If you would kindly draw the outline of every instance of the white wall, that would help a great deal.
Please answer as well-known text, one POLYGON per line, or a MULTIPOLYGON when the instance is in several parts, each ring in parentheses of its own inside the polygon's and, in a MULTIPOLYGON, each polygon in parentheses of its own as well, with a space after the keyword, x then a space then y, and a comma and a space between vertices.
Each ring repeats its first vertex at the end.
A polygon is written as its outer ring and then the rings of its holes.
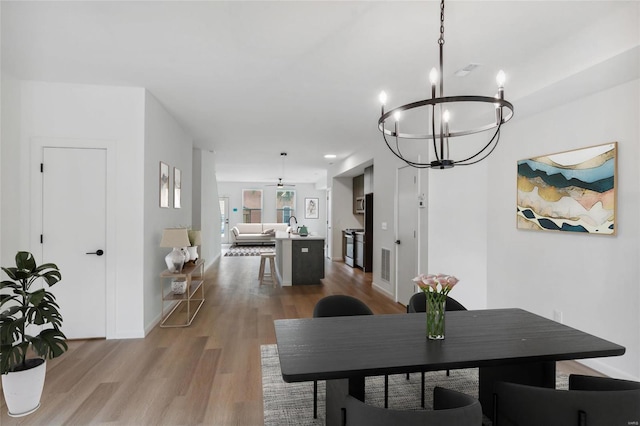
MULTIPOLYGON (((640 28, 637 31, 637 46, 640 46, 640 28)), ((640 6, 637 9, 637 18, 636 22, 640 23, 640 6)), ((640 120, 637 120, 637 131, 640 136, 640 120)), ((637 370, 640 371, 640 357, 637 357, 637 370)), ((636 306, 640 306, 640 291, 636 302, 636 306)), ((640 265, 640 251, 639 249, 638 256, 636 259, 637 264, 640 265)), ((640 208, 637 213, 637 219, 639 224, 640 222, 640 208)), ((640 67, 640 54, 636 62, 639 69, 640 67)), ((639 173, 637 184, 640 189, 640 174, 639 173)), ((640 314, 638 323, 639 322, 637 330, 640 330, 640 314)), ((640 287, 640 283, 638 283, 639 288, 640 287)), ((640 25, 637 25, 638 28, 640 25)))
MULTIPOLYGON (((395 242, 397 238, 396 221, 396 209, 401 208, 417 209, 418 228, 422 233, 419 243, 419 250, 416 256, 417 272, 427 272, 427 225, 428 209, 418 209, 417 201, 410 206, 397 206, 396 191, 397 170, 406 164, 392 155, 388 150, 379 133, 375 131, 372 135, 374 139, 364 143, 363 148, 344 160, 333 165, 328 171, 327 184, 332 188, 333 206, 332 222, 333 232, 333 255, 334 259, 341 255, 341 233, 343 229, 363 225, 352 216, 352 178, 344 178, 340 176, 364 165, 373 165, 373 205, 373 267, 372 271, 373 285, 396 301, 396 247, 395 242), (390 267, 390 282, 381 279, 381 252, 383 248, 391 251, 390 267), (382 223, 386 224, 386 229, 383 229, 382 223)), ((419 175, 419 186, 423 192, 427 192, 429 175, 422 171, 419 175)))
POLYGON ((220 223, 221 217, 219 205, 218 188, 216 178, 215 159, 215 155, 208 151, 203 151, 199 149, 193 149, 193 155, 194 163, 193 220, 192 224, 194 229, 201 229, 203 243, 199 250, 200 256, 205 259, 205 269, 213 263, 221 254, 221 246, 220 223))
POLYGON ((143 250, 144 274, 144 322, 145 334, 159 321, 161 314, 161 289, 158 274, 166 268, 164 258, 171 249, 159 247, 164 228, 190 227, 192 220, 192 209, 193 179, 192 166, 193 144, 191 138, 151 93, 145 90, 144 143, 144 246, 143 250), (170 185, 169 208, 160 208, 159 203, 159 178, 160 160, 170 166, 170 185), (180 169, 182 181, 181 200, 181 208, 174 208, 174 196, 173 192, 174 178, 174 168, 180 169))
MULTIPOLYGON (((306 225, 309 231, 325 237, 326 231, 326 190, 317 190, 315 184, 301 183, 295 183, 296 187, 284 188, 296 191, 296 202, 295 215, 299 226, 306 225), (319 215, 318 219, 305 219, 304 214, 304 198, 318 198, 319 204, 318 209, 319 215)), ((246 189, 263 190, 263 223, 276 223, 276 186, 267 186, 263 183, 251 182, 218 182, 218 192, 220 197, 229 197, 229 223, 230 227, 242 222, 242 190, 246 189)))
POLYGON ((638 79, 594 94, 539 114, 513 123, 503 135, 511 142, 502 146, 493 162, 488 185, 489 204, 493 207, 488 219, 489 244, 488 274, 489 278, 488 297, 490 307, 518 306, 552 319, 554 310, 562 313, 566 324, 613 341, 628 348, 625 356, 586 362, 601 371, 617 376, 640 377, 640 312, 638 308, 640 276, 638 266, 640 232, 637 213, 639 209, 639 135, 638 126, 640 90, 638 79), (524 158, 606 143, 618 141, 617 196, 617 236, 599 236, 564 233, 525 231, 515 229, 516 161, 524 158))
POLYGON ((341 260, 344 254, 342 251, 342 230, 350 228, 364 228, 364 219, 363 215, 358 216, 353 214, 353 177, 339 177, 333 179, 331 188, 332 204, 332 254, 334 260, 341 260))
MULTIPOLYGON (((193 161, 192 140, 157 100, 142 88, 131 88, 22 81, 2 78, 2 213, 0 221, 2 264, 10 264, 17 250, 31 250, 37 257, 42 251, 36 236, 42 232, 33 207, 37 205, 36 180, 33 173, 33 161, 42 142, 66 144, 81 144, 85 141, 107 147, 109 161, 108 186, 107 204, 113 213, 107 218, 108 236, 107 307, 107 338, 143 337, 160 317, 160 288, 158 275, 165 267, 163 260, 166 250, 158 247, 164 227, 192 225, 193 161), (159 160, 173 167, 181 168, 183 184, 182 209, 160 209, 158 199, 159 160)), ((199 159, 199 188, 206 193, 200 203, 200 227, 211 230, 211 245, 205 249, 205 258, 211 263, 219 253, 219 243, 213 231, 219 222, 213 154, 207 153, 199 159)))
POLYGON ((20 191, 12 188, 13 176, 19 176, 20 164, 18 160, 20 156, 20 112, 21 108, 20 85, 18 81, 9 77, 6 73, 2 73, 0 92, 1 96, 0 113, 1 120, 0 125, 0 136, 2 142, 0 146, 0 261, 3 266, 13 264, 15 253, 21 247, 27 247, 19 242, 22 226, 16 226, 18 218, 15 208, 20 202, 20 191), (13 222, 7 221, 6 217, 11 217, 13 222))
POLYGON ((109 262, 113 267, 108 273, 108 283, 107 306, 114 308, 107 311, 107 338, 143 337, 142 306, 143 264, 135 253, 143 253, 143 204, 135 201, 144 199, 143 175, 144 89, 49 83, 28 81, 18 81, 8 85, 13 89, 3 93, 3 108, 2 120, 11 130, 3 133, 2 146, 2 264, 11 263, 17 250, 30 250, 37 256, 41 256, 40 242, 34 237, 41 233, 40 223, 34 221, 32 181, 34 140, 52 140, 101 141, 110 146, 108 156, 115 159, 118 172, 114 180, 108 183, 116 188, 108 196, 107 203, 118 212, 117 217, 108 219, 114 250, 108 250, 109 262))
MULTIPOLYGON (((429 213, 428 242, 428 272, 454 274, 461 282, 454 289, 451 296, 469 309, 482 309, 487 307, 487 242, 490 237, 487 233, 487 221, 488 209, 486 185, 488 162, 484 162, 465 167, 460 166, 445 170, 433 170, 429 172, 428 209, 429 213)), ((455 141, 451 141, 453 154, 455 141)))
MULTIPOLYGON (((600 26, 586 28, 582 34, 572 34, 568 40, 559 40, 548 57, 535 58, 536 67, 548 60, 551 67, 560 58, 580 58, 554 77, 545 73, 540 90, 514 102, 516 114, 512 122, 503 128, 501 144, 485 162, 465 168, 424 172, 419 180, 428 193, 428 213, 420 221, 428 221, 428 227, 421 227, 421 245, 428 241, 428 249, 421 248, 419 271, 453 273, 462 279, 452 295, 471 308, 520 307, 552 319, 554 310, 561 311, 566 324, 610 340, 628 348, 625 356, 583 361, 588 365, 613 376, 638 380, 640 376, 640 273, 640 204, 639 140, 640 94, 639 81, 640 8, 631 4, 623 20, 604 16, 600 26), (515 226, 516 196, 516 161, 523 158, 604 143, 619 141, 618 186, 618 235, 613 237, 516 230, 515 226)), ((372 158, 374 163, 374 283, 379 284, 380 247, 393 247, 393 232, 380 230, 380 222, 394 223, 393 200, 397 162, 381 141, 378 145, 372 143, 329 170, 329 179, 372 158)), ((385 291, 391 287, 380 285, 385 291)), ((537 77, 520 75, 528 79, 537 77)))

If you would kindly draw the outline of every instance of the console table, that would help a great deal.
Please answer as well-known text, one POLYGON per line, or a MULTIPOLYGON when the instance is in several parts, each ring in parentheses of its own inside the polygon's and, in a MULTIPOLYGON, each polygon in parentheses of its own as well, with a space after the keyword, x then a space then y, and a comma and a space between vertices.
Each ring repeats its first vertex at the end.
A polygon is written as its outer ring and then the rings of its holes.
POLYGON ((175 273, 171 272, 167 269, 160 274, 162 305, 162 319, 159 327, 186 327, 190 325, 204 302, 204 259, 200 258, 195 263, 189 263, 185 264, 181 272, 175 273), (183 280, 186 282, 186 291, 182 294, 177 294, 172 291, 171 282, 176 279, 183 280), (165 281, 169 281, 169 285, 165 287, 165 281), (168 311, 165 315, 165 307, 168 311), (182 306, 184 309, 177 309, 182 306))

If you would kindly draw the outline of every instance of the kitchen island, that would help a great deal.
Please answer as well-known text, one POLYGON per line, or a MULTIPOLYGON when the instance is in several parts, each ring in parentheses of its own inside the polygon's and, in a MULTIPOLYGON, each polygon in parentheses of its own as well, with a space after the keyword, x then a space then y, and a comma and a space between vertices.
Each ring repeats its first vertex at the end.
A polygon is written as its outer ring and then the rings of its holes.
POLYGON ((324 242, 325 238, 321 236, 310 235, 305 237, 295 234, 290 234, 283 231, 278 231, 275 236, 276 248, 276 259, 278 278, 282 286, 301 285, 320 284, 321 280, 324 276, 324 242))

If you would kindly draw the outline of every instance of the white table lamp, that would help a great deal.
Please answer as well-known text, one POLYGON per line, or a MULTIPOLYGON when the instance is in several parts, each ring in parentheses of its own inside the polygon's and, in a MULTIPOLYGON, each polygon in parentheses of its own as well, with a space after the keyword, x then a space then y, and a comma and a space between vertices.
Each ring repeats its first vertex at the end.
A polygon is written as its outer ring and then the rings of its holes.
POLYGON ((189 256, 189 260, 193 261, 197 260, 199 256, 196 248, 202 244, 201 235, 201 230, 189 230, 188 233, 190 244, 187 248, 189 256))
POLYGON ((186 228, 171 228, 169 229, 164 229, 160 247, 169 247, 174 249, 164 258, 170 272, 176 273, 181 271, 185 261, 185 255, 181 248, 189 246, 189 238, 186 228))

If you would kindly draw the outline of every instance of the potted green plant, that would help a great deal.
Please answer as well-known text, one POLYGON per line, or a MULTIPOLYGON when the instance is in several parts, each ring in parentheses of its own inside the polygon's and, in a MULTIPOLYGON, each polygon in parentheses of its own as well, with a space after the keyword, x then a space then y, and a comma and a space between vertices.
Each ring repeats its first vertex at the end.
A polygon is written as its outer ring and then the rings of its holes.
POLYGON ((66 338, 60 329, 62 320, 55 297, 47 288, 61 281, 61 273, 54 263, 46 263, 38 266, 32 254, 28 252, 20 251, 15 256, 16 267, 1 267, 10 280, 3 280, 0 284, 0 369, 4 394, 10 416, 18 417, 32 413, 39 407, 46 369, 46 360, 60 356, 67 350, 66 338), (37 285, 41 278, 47 285, 37 285))

